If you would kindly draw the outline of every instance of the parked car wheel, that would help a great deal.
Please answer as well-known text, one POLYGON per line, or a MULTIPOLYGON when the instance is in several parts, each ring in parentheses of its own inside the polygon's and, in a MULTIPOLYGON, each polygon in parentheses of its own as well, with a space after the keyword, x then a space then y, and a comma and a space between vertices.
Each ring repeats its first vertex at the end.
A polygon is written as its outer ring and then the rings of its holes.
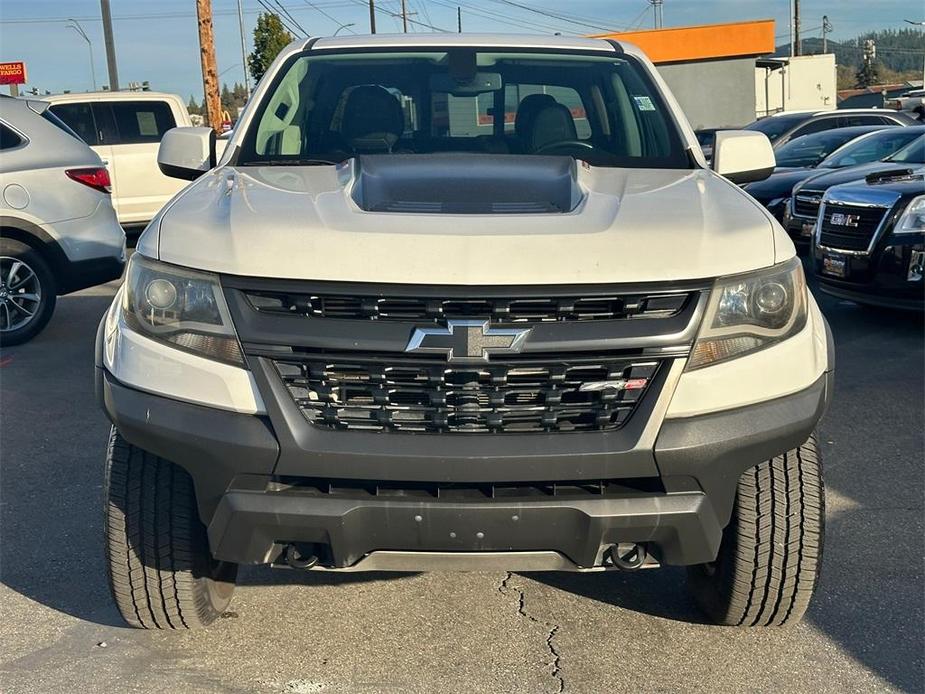
POLYGON ((739 626, 780 626, 798 622, 805 612, 816 587, 822 555, 824 532, 824 488, 821 470, 821 460, 814 435, 801 446, 746 471, 740 478, 732 519, 724 532, 719 554, 715 562, 689 568, 689 584, 696 600, 708 616, 719 624, 739 626))
POLYGON ((14 239, 0 238, 0 344, 7 346, 24 343, 32 339, 46 326, 52 315, 56 302, 56 285, 53 274, 47 262, 38 250, 27 244, 14 239))
POLYGON ((220 616, 229 604, 234 588, 238 566, 213 559, 209 551, 206 529, 199 518, 192 481, 187 472, 180 467, 128 443, 113 426, 108 447, 105 486, 105 539, 109 580, 113 597, 122 616, 132 626, 146 629, 183 630, 207 626, 220 616))

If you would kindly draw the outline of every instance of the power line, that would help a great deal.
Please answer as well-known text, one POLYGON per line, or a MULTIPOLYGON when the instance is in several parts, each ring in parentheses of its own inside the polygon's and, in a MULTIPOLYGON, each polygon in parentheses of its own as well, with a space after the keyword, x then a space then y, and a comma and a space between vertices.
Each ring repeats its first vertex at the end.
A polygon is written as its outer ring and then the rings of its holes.
POLYGON ((316 4, 307 0, 303 0, 304 3, 317 11, 340 27, 345 27, 348 32, 353 34, 357 33, 353 29, 330 14, 321 8, 316 4))
POLYGON ((287 31, 288 32, 296 36, 300 35, 300 31, 294 28, 275 10, 270 6, 269 6, 265 0, 256 0, 269 14, 276 16, 287 31))
MULTIPOLYGON (((88 22, 100 22, 100 16, 89 16, 67 17, 62 16, 44 17, 10 17, 0 16, 0 24, 32 24, 63 23, 73 19, 88 22)), ((111 17, 115 21, 166 19, 187 19, 196 17, 195 12, 175 11, 173 12, 161 12, 120 15, 111 17)), ((314 3, 315 7, 319 9, 323 7, 330 9, 351 7, 354 3, 350 0, 341 0, 336 2, 320 3, 314 3)), ((212 16, 237 16, 237 9, 227 9, 225 10, 215 10, 212 16)), ((264 10, 256 9, 245 9, 244 14, 252 15, 260 13, 264 10)), ((271 10, 275 14, 279 14, 277 10, 271 10)))
MULTIPOLYGON (((442 28, 428 23, 413 19, 410 17, 406 17, 407 23, 428 28, 443 33, 451 33, 447 30, 442 28)), ((393 18, 400 17, 401 13, 396 14, 383 7, 375 6, 375 11, 387 16, 391 16, 393 18)), ((355 4, 359 4, 366 7, 367 3, 362 0, 355 0, 355 4)))
POLYGON ((598 25, 571 19, 564 15, 557 14, 547 11, 534 8, 520 3, 513 0, 492 0, 495 2, 507 5, 562 21, 585 27, 603 31, 609 31, 614 27, 605 27, 598 25))
MULTIPOLYGON (((460 6, 466 9, 467 13, 501 23, 520 28, 526 27, 543 31, 543 32, 558 31, 562 29, 561 25, 555 26, 544 24, 540 24, 533 21, 518 19, 486 9, 481 6, 474 6, 464 2, 448 2, 440 0, 431 0, 434 4, 453 9, 460 6)), ((567 30, 562 33, 574 33, 567 30)))
POLYGON ((305 36, 309 35, 308 33, 293 16, 283 4, 278 0, 273 0, 273 1, 291 22, 294 26, 298 28, 301 33, 305 36))

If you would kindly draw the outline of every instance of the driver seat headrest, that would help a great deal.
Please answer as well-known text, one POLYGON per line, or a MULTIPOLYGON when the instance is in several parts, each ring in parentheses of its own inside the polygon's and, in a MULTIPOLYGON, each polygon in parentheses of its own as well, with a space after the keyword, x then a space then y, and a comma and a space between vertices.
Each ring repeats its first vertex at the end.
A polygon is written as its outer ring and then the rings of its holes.
POLYGON ((353 150, 363 153, 389 152, 399 139, 404 130, 404 112, 398 99, 386 89, 378 85, 362 85, 354 88, 348 96, 344 108, 341 132, 353 150))
POLYGON ((529 142, 535 117, 543 108, 557 103, 553 96, 546 94, 536 93, 525 96, 520 102, 516 111, 514 127, 515 127, 515 136, 523 143, 529 142))
POLYGON ((545 146, 559 142, 573 141, 577 139, 577 130, 570 110, 562 104, 556 103, 543 107, 536 115, 533 121, 529 144, 531 151, 535 151, 545 146))

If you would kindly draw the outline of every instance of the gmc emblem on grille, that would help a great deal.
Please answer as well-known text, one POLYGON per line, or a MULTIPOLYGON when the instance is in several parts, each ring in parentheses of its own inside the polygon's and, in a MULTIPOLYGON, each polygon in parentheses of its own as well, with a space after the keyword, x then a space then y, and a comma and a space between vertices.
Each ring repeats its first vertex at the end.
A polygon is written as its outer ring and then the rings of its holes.
POLYGON ((839 213, 833 213, 830 219, 830 224, 838 226, 842 226, 857 227, 860 219, 860 215, 856 215, 839 213))
POLYGON ((441 353, 446 355, 448 361, 460 363, 482 363, 488 361, 491 354, 520 353, 531 329, 503 328, 492 327, 488 321, 457 320, 448 320, 445 328, 416 328, 412 335, 404 351, 420 353, 441 353))

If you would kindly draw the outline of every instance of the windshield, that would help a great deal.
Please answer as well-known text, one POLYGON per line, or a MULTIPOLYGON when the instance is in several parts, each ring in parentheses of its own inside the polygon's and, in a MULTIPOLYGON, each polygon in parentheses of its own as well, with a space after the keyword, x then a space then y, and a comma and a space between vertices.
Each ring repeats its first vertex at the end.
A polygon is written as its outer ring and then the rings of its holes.
POLYGON ((832 169, 853 166, 881 160, 908 144, 920 135, 914 129, 898 127, 878 132, 849 143, 824 160, 818 167, 832 169))
POLYGON ((744 129, 751 130, 755 130, 763 133, 773 142, 786 132, 795 126, 812 117, 813 113, 797 114, 783 116, 778 116, 766 117, 755 121, 743 127, 744 129))
POLYGON ((852 129, 841 128, 803 136, 787 143, 776 152, 776 159, 778 167, 814 167, 839 147, 863 134, 852 129))
POLYGON ((567 155, 601 166, 688 168, 692 167, 671 114, 644 69, 634 59, 609 55, 456 49, 449 51, 312 52, 295 56, 282 68, 262 100, 244 138, 236 164, 247 165, 336 163, 362 154, 421 154, 455 152, 490 154, 567 155))
POLYGON ((922 135, 902 149, 884 160, 894 163, 909 164, 925 164, 925 135, 922 135))

